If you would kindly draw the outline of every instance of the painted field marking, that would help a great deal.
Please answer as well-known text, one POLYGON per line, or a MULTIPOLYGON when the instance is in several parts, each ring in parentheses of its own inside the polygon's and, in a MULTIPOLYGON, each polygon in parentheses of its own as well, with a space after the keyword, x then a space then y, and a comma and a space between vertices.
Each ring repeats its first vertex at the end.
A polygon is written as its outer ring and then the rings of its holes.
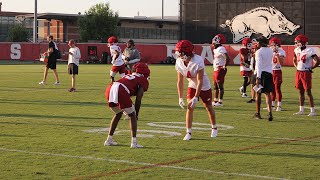
MULTIPOLYGON (((156 164, 140 162, 130 161, 124 160, 120 160, 104 158, 99 158, 91 156, 78 156, 63 154, 48 153, 42 152, 36 152, 20 150, 14 149, 0 148, 0 151, 8 152, 12 152, 30 154, 41 155, 45 156, 64 157, 68 158, 85 159, 110 162, 128 164, 138 165, 142 165, 144 167, 131 168, 128 171, 138 170, 151 168, 156 167, 166 168, 171 169, 177 169, 189 171, 193 171, 207 173, 236 176, 249 177, 265 179, 285 180, 286 179, 267 176, 254 175, 250 174, 240 173, 229 173, 221 171, 205 170, 201 169, 189 168, 178 166, 174 166, 166 165, 166 163, 160 164, 156 164)), ((115 171, 113 172, 100 174, 98 175, 73 178, 74 179, 86 179, 102 177, 107 176, 121 172, 128 172, 124 170, 119 170, 121 171, 115 171)))
MULTIPOLYGON (((320 134, 315 136, 307 137, 292 139, 294 140, 284 140, 274 143, 269 143, 253 146, 244 147, 242 148, 224 152, 213 152, 205 153, 205 154, 192 157, 183 158, 183 159, 166 162, 153 165, 149 165, 142 167, 129 168, 108 173, 102 173, 94 175, 85 176, 73 178, 74 179, 79 180, 95 178, 110 176, 116 174, 130 172, 137 171, 145 169, 150 169, 150 168, 167 166, 184 162, 195 160, 205 159, 211 156, 220 154, 224 154, 231 153, 229 154, 237 153, 243 151, 251 150, 256 149, 268 147, 277 144, 287 144, 293 142, 297 142, 303 140, 309 140, 317 138, 320 138, 320 134)), ((283 179, 285 178, 280 178, 265 176, 258 176, 255 178, 272 179, 283 179)), ((233 173, 231 174, 225 173, 222 174, 228 175, 232 175, 243 176, 243 174, 241 174, 233 173)), ((248 177, 253 177, 257 175, 252 175, 248 176, 246 175, 248 174, 244 174, 248 177)), ((202 171, 202 172, 206 172, 207 170, 206 171, 202 171)))

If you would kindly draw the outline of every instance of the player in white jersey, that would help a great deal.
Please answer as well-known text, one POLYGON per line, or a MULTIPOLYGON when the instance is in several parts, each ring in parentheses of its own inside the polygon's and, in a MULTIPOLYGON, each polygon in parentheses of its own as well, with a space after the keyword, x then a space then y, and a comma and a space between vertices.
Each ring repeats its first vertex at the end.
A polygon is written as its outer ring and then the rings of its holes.
POLYGON ((304 113, 304 106, 305 97, 304 95, 306 90, 309 101, 310 107, 310 111, 311 111, 308 116, 316 116, 316 114, 314 106, 313 96, 311 91, 312 85, 312 69, 314 69, 319 66, 320 62, 319 58, 316 54, 315 50, 313 48, 309 47, 306 46, 308 42, 308 37, 302 34, 299 34, 295 39, 295 43, 296 47, 294 50, 294 54, 293 63, 297 70, 296 73, 295 83, 295 87, 299 90, 299 102, 300 108, 299 112, 293 114, 296 115, 303 115, 304 113), (314 65, 313 66, 313 61, 315 61, 314 65))
POLYGON ((118 41, 118 39, 114 36, 112 36, 108 38, 108 47, 110 48, 110 52, 112 60, 111 63, 112 63, 112 67, 110 71, 110 77, 113 83, 115 81, 114 76, 115 78, 116 73, 119 72, 121 79, 125 74, 126 70, 125 68, 125 64, 123 60, 122 61, 121 51, 120 47, 117 45, 118 41))
POLYGON ((272 105, 273 110, 275 107, 275 102, 276 96, 278 101, 276 111, 281 111, 282 102, 281 104, 282 98, 281 85, 283 81, 282 78, 282 65, 286 56, 286 55, 285 51, 281 48, 281 42, 279 38, 274 37, 269 40, 269 43, 270 47, 273 51, 272 69, 273 71, 272 75, 273 77, 274 89, 271 93, 272 105))
POLYGON ((181 40, 176 44, 175 51, 177 55, 177 58, 175 66, 177 73, 178 78, 177 83, 177 87, 179 98, 179 104, 184 110, 183 90, 184 92, 184 78, 188 79, 187 102, 188 102, 186 116, 186 128, 187 133, 183 140, 190 140, 191 136, 193 116, 195 106, 199 100, 201 98, 209 116, 210 122, 212 126, 211 137, 216 137, 218 132, 216 124, 215 112, 211 103, 212 101, 212 93, 210 81, 205 71, 205 67, 204 60, 201 56, 193 53, 194 46, 190 41, 186 40, 181 40))
POLYGON ((212 44, 214 47, 213 51, 214 55, 213 64, 214 72, 213 76, 214 88, 214 101, 211 103, 215 106, 222 106, 224 91, 224 84, 225 76, 227 72, 227 68, 226 68, 229 63, 229 57, 225 47, 222 46, 222 44, 226 43, 226 38, 221 34, 217 34, 212 40, 212 44))

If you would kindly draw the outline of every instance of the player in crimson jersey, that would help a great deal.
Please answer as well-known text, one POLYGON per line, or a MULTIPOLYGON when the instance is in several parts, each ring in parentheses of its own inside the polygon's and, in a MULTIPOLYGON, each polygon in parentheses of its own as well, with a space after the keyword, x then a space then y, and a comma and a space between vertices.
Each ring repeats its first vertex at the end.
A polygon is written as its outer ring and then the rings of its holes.
POLYGON ((216 137, 218 132, 216 124, 215 112, 212 106, 212 93, 210 81, 205 71, 204 59, 200 56, 193 53, 194 46, 190 41, 186 40, 180 40, 176 45, 175 50, 178 57, 177 58, 175 66, 177 73, 178 78, 177 83, 177 87, 179 98, 179 105, 184 109, 183 91, 184 89, 184 78, 187 78, 188 82, 187 98, 188 106, 187 104, 186 121, 186 125, 187 133, 183 140, 191 140, 191 131, 193 118, 193 114, 195 106, 199 100, 201 98, 209 116, 210 122, 212 126, 211 137, 216 137))
POLYGON ((123 113, 130 117, 130 123, 132 140, 131 141, 131 148, 140 148, 144 147, 138 144, 137 143, 136 137, 137 127, 137 121, 139 113, 142 97, 144 92, 148 90, 149 84, 148 80, 150 75, 150 71, 148 67, 145 63, 138 63, 133 66, 133 73, 129 75, 126 75, 117 81, 110 84, 107 88, 105 93, 106 99, 108 103, 109 108, 116 114, 112 119, 109 132, 108 137, 104 144, 106 146, 112 146, 117 144, 112 138, 113 135, 118 123, 121 118, 123 113), (136 96, 136 99, 134 105, 131 99, 131 96, 136 96))
POLYGON ((282 102, 281 104, 282 98, 281 86, 282 82, 282 65, 286 56, 286 55, 285 51, 281 48, 281 42, 279 38, 274 37, 269 40, 269 45, 270 47, 273 51, 272 70, 273 70, 272 76, 273 76, 274 89, 271 93, 272 105, 273 110, 275 108, 275 104, 276 96, 278 101, 276 111, 281 111, 282 102))
POLYGON ((112 82, 116 81, 115 80, 115 75, 119 72, 121 79, 125 74, 126 70, 124 61, 122 59, 120 46, 119 48, 118 44, 117 46, 118 40, 115 36, 112 36, 108 38, 108 47, 110 48, 110 52, 112 60, 112 62, 111 60, 112 66, 110 72, 110 77, 112 82))
POLYGON ((295 87, 299 90, 299 102, 300 108, 299 112, 293 114, 296 115, 303 115, 304 113, 304 105, 305 97, 304 95, 306 90, 309 101, 310 106, 310 110, 311 112, 307 115, 310 116, 316 116, 316 114, 314 106, 313 96, 311 91, 312 85, 312 69, 314 69, 319 66, 320 62, 319 58, 316 54, 315 50, 313 48, 309 47, 306 46, 308 42, 308 37, 302 34, 299 34, 295 39, 295 43, 296 47, 294 50, 294 54, 293 63, 297 70, 296 73, 295 83, 295 87), (312 65, 314 60, 315 61, 314 65, 312 65))
POLYGON ((250 38, 246 38, 242 40, 243 49, 242 47, 239 51, 240 57, 240 74, 243 78, 243 87, 242 85, 239 89, 241 93, 242 97, 248 97, 246 93, 247 86, 250 85, 252 70, 250 66, 251 62, 252 53, 251 52, 252 42, 250 38))
POLYGON ((229 63, 229 57, 227 52, 225 48, 222 44, 226 43, 226 38, 221 34, 217 34, 212 40, 212 44, 214 47, 213 51, 214 55, 213 64, 214 72, 213 76, 214 88, 214 100, 211 105, 218 106, 222 106, 223 101, 224 89, 224 84, 225 76, 227 72, 227 68, 226 68, 229 63))

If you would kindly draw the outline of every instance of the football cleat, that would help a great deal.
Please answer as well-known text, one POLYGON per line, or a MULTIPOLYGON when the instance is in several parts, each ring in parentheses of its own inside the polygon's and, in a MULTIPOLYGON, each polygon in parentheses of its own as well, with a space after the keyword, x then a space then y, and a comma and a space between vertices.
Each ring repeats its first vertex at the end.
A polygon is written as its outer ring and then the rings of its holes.
POLYGON ((273 119, 273 117, 271 113, 269 113, 268 118, 269 121, 272 121, 273 119))
POLYGON ((243 95, 243 87, 242 85, 239 89, 241 95, 242 93, 243 95))
POLYGON ((310 116, 317 116, 316 112, 311 112, 307 115, 310 116))
POLYGON ((188 141, 189 140, 191 139, 191 134, 189 133, 187 133, 183 139, 184 140, 188 141))
POLYGON ((260 114, 259 113, 255 113, 254 118, 257 119, 262 119, 260 114))
POLYGON ((59 83, 58 81, 53 84, 55 85, 60 85, 60 81, 59 83))
POLYGON ((292 114, 295 115, 304 115, 304 112, 303 111, 299 111, 299 112, 292 114))
POLYGON ((138 144, 136 143, 138 142, 132 142, 130 147, 133 148, 143 148, 143 146, 138 144))
POLYGON ((212 129, 211 133, 211 137, 217 137, 218 133, 218 129, 216 128, 214 129, 212 129))
POLYGON ((217 102, 212 105, 214 106, 223 106, 223 104, 219 102, 217 102))
POLYGON ((107 139, 104 143, 104 146, 115 146, 119 143, 117 143, 111 139, 107 139))
POLYGON ((278 110, 278 112, 282 110, 281 106, 278 106, 276 110, 277 112, 278 110))
POLYGON ((253 99, 249 99, 251 100, 247 101, 247 103, 254 103, 256 101, 253 99))
MULTIPOLYGON (((275 106, 272 106, 272 110, 276 110, 275 106)), ((268 107, 264 107, 266 108, 263 108, 263 110, 268 110, 268 107)))
POLYGON ((46 85, 46 82, 45 81, 41 81, 40 83, 39 81, 39 85, 46 85))
POLYGON ((243 98, 247 98, 249 96, 245 93, 243 93, 242 96, 243 98))

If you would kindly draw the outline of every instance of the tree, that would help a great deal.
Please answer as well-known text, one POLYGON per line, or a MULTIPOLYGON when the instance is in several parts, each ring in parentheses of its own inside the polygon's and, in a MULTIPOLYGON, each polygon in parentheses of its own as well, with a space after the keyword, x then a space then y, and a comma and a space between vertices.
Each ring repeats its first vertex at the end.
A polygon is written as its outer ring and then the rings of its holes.
POLYGON ((90 7, 90 9, 89 10, 85 12, 85 16, 80 18, 79 18, 78 22, 79 32, 81 40, 82 41, 94 40, 105 41, 109 36, 117 34, 118 14, 117 12, 113 12, 110 8, 110 7, 109 3, 100 3, 90 7))
POLYGON ((7 40, 11 42, 28 42, 29 33, 27 28, 26 28, 22 25, 20 24, 16 24, 18 25, 14 25, 9 29, 8 36, 7 40))

